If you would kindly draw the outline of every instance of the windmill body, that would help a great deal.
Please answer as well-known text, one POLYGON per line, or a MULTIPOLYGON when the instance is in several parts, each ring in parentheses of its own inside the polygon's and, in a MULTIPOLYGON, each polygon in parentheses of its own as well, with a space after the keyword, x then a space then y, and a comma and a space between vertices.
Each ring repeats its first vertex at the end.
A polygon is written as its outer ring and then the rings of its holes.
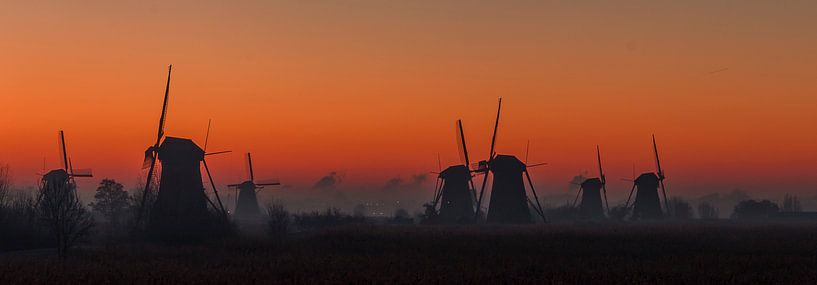
POLYGON ((75 172, 72 168, 71 160, 68 155, 64 133, 61 129, 59 132, 59 145, 62 155, 63 168, 52 170, 45 174, 41 180, 41 190, 37 199, 37 204, 44 199, 59 199, 70 198, 76 195, 76 185, 74 179, 76 177, 94 177, 91 173, 90 169, 75 172))
POLYGON ((200 164, 204 157, 204 151, 200 148, 190 139, 167 137, 158 149, 158 158, 162 168, 158 194, 154 208, 151 212, 151 226, 157 227, 161 230, 172 231, 197 224, 202 219, 208 216, 207 199, 204 190, 200 168, 200 164))
POLYGON ((448 224, 457 223, 465 223, 473 220, 474 204, 472 197, 472 193, 469 186, 470 176, 470 170, 464 165, 450 166, 439 174, 442 180, 441 199, 441 203, 439 211, 439 222, 448 224))
POLYGON ((264 186, 271 186, 280 185, 280 183, 275 180, 269 180, 266 182, 255 182, 251 153, 246 153, 246 160, 249 179, 239 184, 231 184, 227 186, 238 190, 235 209, 235 217, 240 220, 257 220, 261 218, 261 211, 258 204, 257 191, 264 188, 264 186))
POLYGON ((488 166, 493 176, 493 182, 487 216, 487 223, 518 224, 532 222, 523 177, 526 167, 524 163, 514 156, 508 155, 498 155, 488 162, 488 166))
POLYGON ((261 212, 258 204, 256 192, 258 188, 252 181, 246 181, 236 186, 239 191, 235 212, 235 217, 239 219, 249 219, 261 217, 261 212))
POLYGON ((50 171, 44 175, 43 175, 40 186, 42 190, 40 194, 39 200, 59 199, 68 197, 68 195, 75 195, 75 186, 71 183, 69 174, 63 168, 50 171))
POLYGON ((603 184, 602 180, 599 178, 590 178, 581 183, 581 189, 582 193, 581 200, 581 204, 579 204, 579 209, 583 218, 596 219, 600 219, 605 217, 602 201, 602 195, 601 191, 603 184))
POLYGON ((649 172, 651 173, 642 173, 634 182, 636 189, 636 195, 633 207, 632 219, 659 219, 663 217, 658 190, 660 180, 657 174, 649 172))

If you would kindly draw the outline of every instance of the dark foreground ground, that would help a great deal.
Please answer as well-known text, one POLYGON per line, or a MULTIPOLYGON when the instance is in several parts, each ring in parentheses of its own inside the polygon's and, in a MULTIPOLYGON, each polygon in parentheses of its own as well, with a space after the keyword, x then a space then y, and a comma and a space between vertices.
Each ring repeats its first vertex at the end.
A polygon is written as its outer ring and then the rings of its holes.
POLYGON ((651 284, 662 283, 710 284, 732 283, 755 284, 817 284, 817 224, 742 225, 719 223, 661 225, 647 224, 617 224, 539 225, 512 227, 473 226, 452 228, 421 226, 361 226, 340 228, 317 233, 295 235, 282 243, 260 240, 239 239, 183 246, 133 244, 112 246, 91 246, 78 249, 64 264, 47 254, 24 252, 0 254, 0 284, 65 283, 277 283, 438 283, 442 282, 495 284, 499 282, 588 284, 633 283, 651 284))

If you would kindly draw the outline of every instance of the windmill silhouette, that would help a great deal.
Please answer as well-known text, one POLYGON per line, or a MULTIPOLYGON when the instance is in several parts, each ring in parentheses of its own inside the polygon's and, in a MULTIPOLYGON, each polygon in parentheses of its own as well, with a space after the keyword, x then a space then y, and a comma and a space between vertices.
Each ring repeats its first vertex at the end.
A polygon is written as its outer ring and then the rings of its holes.
POLYGON ((607 199, 606 182, 606 178, 603 171, 599 146, 597 146, 597 156, 599 171, 599 177, 586 179, 580 185, 576 198, 574 201, 573 206, 575 207, 581 193, 581 204, 577 205, 583 217, 593 219, 600 219, 605 217, 605 207, 609 212, 609 205, 607 199), (602 197, 604 201, 602 205, 602 197))
POLYGON ((261 214, 257 198, 257 193, 266 186, 270 186, 281 185, 277 180, 266 180, 262 182, 255 182, 254 173, 251 155, 248 151, 246 155, 246 161, 248 172, 248 180, 238 184, 231 184, 227 187, 235 188, 238 193, 236 193, 235 217, 239 219, 255 219, 260 218, 261 214))
POLYGON ((141 224, 146 207, 151 206, 149 226, 161 233, 189 233, 196 229, 200 229, 201 223, 205 223, 208 214, 207 204, 216 209, 225 220, 227 215, 220 198, 208 166, 205 160, 206 152, 189 139, 166 136, 164 132, 167 113, 172 66, 169 65, 167 81, 159 124, 156 142, 145 151, 145 159, 143 163, 143 168, 149 168, 142 199, 137 216, 137 225, 141 224), (158 193, 155 205, 146 205, 146 199, 150 194, 152 182, 157 160, 162 164, 158 193), (203 164, 213 188, 218 205, 214 204, 205 193, 200 167, 203 164))
POLYGON ((658 192, 659 185, 663 195, 664 205, 664 209, 669 211, 669 207, 664 182, 665 176, 660 164, 659 154, 654 134, 652 138, 654 152, 656 163, 656 173, 650 172, 641 174, 634 180, 628 200, 625 205, 628 209, 630 206, 630 198, 632 198, 633 193, 637 188, 635 200, 632 206, 632 219, 636 220, 641 219, 658 219, 663 217, 664 213, 661 208, 661 204, 658 192))
POLYGON ((514 156, 510 155, 498 155, 494 152, 501 110, 501 98, 499 98, 497 114, 490 149, 489 158, 478 163, 476 171, 484 174, 483 181, 477 201, 475 216, 479 217, 481 213, 481 204, 490 173, 493 177, 491 195, 486 219, 487 223, 500 223, 511 224, 528 223, 532 221, 528 204, 545 222, 547 221, 537 195, 527 168, 539 165, 527 165, 514 156), (528 198, 525 187, 525 178, 534 197, 535 203, 528 198))
POLYGON ((60 130, 58 134, 58 139, 61 156, 62 168, 49 171, 48 173, 44 174, 41 180, 41 189, 51 189, 48 191, 39 191, 35 205, 39 205, 41 200, 50 198, 44 196, 53 194, 57 197, 66 197, 61 193, 51 193, 50 190, 57 191, 69 191, 68 195, 76 195, 76 184, 75 177, 93 177, 91 169, 83 169, 77 170, 73 169, 70 157, 68 156, 67 147, 65 141, 64 131, 60 130))
POLYGON ((476 193, 473 182, 470 167, 470 163, 461 120, 458 120, 456 124, 457 132, 457 143, 462 164, 451 166, 439 172, 436 185, 435 184, 434 198, 431 204, 426 204, 427 211, 426 215, 432 217, 432 222, 445 223, 443 224, 464 223, 471 222, 473 218, 474 205, 476 198, 476 193))

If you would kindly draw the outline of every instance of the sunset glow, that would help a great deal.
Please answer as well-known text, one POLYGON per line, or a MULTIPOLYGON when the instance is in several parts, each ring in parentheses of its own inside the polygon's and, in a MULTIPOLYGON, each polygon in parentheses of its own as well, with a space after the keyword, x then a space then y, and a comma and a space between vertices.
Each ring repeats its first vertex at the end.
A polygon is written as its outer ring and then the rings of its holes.
POLYGON ((345 186, 377 188, 390 179, 437 171, 437 153, 445 166, 459 163, 455 138, 455 121, 462 118, 472 160, 486 159, 498 96, 504 99, 496 152, 524 157, 526 141, 530 140, 530 161, 549 164, 531 171, 541 192, 562 192, 572 177, 585 170, 596 176, 595 147, 600 146, 613 198, 626 197, 632 172, 655 171, 650 138, 655 133, 667 177, 667 189, 675 194, 701 194, 738 188, 762 193, 814 192, 817 157, 817 71, 816 2, 699 1, 572 4, 541 1, 513 1, 513 6, 471 1, 251 1, 239 3, 215 1, 151 1, 91 1, 94 5, 75 6, 71 1, 38 2, 13 0, 0 3, 0 94, 3 110, 0 114, 0 163, 10 165, 16 186, 34 185, 43 169, 59 168, 56 133, 63 128, 75 168, 94 168, 96 179, 79 184, 92 186, 103 177, 115 178, 130 186, 136 184, 145 150, 155 139, 168 64, 174 64, 166 135, 191 138, 203 147, 208 118, 213 122, 208 150, 233 150, 231 154, 207 158, 218 184, 239 183, 244 177, 243 153, 252 151, 257 177, 280 179, 284 184, 306 188, 331 171, 345 172, 345 186))

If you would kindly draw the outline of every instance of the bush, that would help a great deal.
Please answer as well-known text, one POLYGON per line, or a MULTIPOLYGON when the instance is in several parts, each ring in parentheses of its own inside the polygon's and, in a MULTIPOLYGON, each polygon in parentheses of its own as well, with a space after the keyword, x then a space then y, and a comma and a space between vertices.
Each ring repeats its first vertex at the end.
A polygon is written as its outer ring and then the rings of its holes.
POLYGON ((5 250, 15 250, 44 247, 53 245, 52 240, 45 229, 37 221, 34 208, 34 200, 30 193, 24 192, 13 193, 6 196, 6 200, 0 207, 0 251, 5 250))
POLYGON ((624 205, 618 205, 620 206, 615 206, 609 209, 609 215, 610 219, 622 221, 630 214, 630 208, 624 205))
POLYGON ((778 205, 768 200, 763 200, 759 202, 754 200, 744 200, 734 207, 734 211, 732 217, 736 219, 763 219, 768 218, 771 214, 779 212, 779 209, 778 205))
POLYGON ((700 219, 705 220, 714 220, 719 218, 719 210, 710 204, 705 202, 701 203, 698 207, 698 214, 700 219))
POLYGON ((413 218, 410 215, 408 211, 402 208, 396 210, 393 216, 389 222, 389 223, 394 224, 413 224, 414 222, 413 218))
POLYGON ((545 210, 545 215, 552 220, 556 221, 563 220, 579 220, 582 216, 581 210, 579 208, 566 203, 564 205, 554 208, 550 208, 545 210))
POLYGON ((678 197, 674 197, 669 200, 669 206, 670 208, 669 215, 671 218, 684 220, 688 219, 692 219, 693 215, 693 211, 691 205, 686 201, 678 197))
POLYGON ((317 229, 340 226, 340 225, 362 223, 366 222, 365 218, 359 217, 355 217, 341 213, 339 209, 335 208, 328 208, 322 211, 315 211, 294 216, 294 220, 297 227, 302 230, 313 229, 317 229))
POLYGON ((290 220, 290 215, 283 206, 283 204, 271 203, 267 205, 268 222, 267 220, 267 232, 270 237, 275 240, 279 241, 284 239, 288 231, 290 220))

